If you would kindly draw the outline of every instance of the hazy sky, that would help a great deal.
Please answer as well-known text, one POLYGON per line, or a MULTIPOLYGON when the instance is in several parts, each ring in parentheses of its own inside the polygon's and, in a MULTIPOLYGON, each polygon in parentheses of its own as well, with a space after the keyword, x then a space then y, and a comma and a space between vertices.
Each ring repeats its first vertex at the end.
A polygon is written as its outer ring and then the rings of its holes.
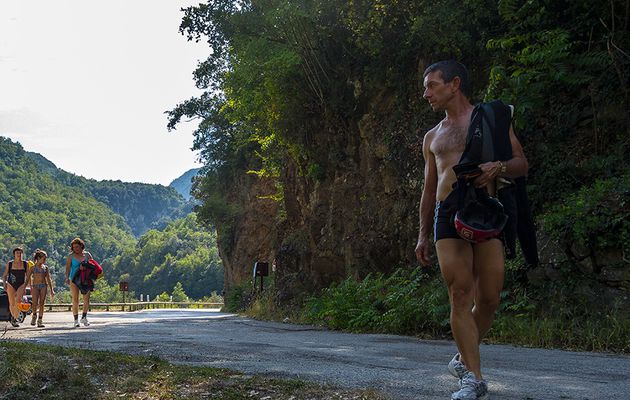
POLYGON ((196 4, 200 1, 164 0, 30 0, 30 1, 0 1, 0 135, 20 142, 26 150, 40 153, 64 170, 89 178, 168 184, 187 170, 197 166, 197 155, 191 151, 194 123, 181 124, 176 131, 168 132, 166 128, 167 118, 164 112, 183 100, 199 94, 192 79, 192 73, 199 60, 205 59, 209 52, 207 44, 190 42, 177 31, 182 15, 180 8, 196 4))

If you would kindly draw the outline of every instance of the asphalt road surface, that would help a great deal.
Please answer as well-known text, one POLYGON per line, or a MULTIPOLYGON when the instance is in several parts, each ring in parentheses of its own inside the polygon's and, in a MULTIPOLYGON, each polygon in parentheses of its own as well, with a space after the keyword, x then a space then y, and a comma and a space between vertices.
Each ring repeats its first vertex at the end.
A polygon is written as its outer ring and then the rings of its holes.
MULTIPOLYGON (((250 374, 323 382, 346 388, 376 389, 395 399, 450 399, 450 392, 457 390, 457 380, 448 373, 446 365, 457 349, 452 341, 429 341, 403 336, 372 334, 349 334, 320 329, 316 327, 257 321, 212 310, 146 310, 132 313, 95 312, 88 315, 92 326, 73 328, 71 313, 47 313, 44 317, 46 328, 36 328, 26 324, 17 329, 8 326, 3 339, 15 339, 93 349, 111 350, 134 354, 155 355, 172 362, 234 369, 250 374)), ((489 381, 490 399, 630 399, 630 356, 622 355, 522 348, 502 345, 485 345, 481 348, 484 377, 489 381)), ((0 331, 4 331, 4 323, 0 323, 0 331)))

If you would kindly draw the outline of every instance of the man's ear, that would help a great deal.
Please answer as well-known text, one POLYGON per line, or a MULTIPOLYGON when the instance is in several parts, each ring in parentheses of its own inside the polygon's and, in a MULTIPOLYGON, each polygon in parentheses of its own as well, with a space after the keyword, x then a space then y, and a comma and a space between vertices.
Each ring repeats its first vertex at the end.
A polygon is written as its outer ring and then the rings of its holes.
POLYGON ((461 79, 459 76, 455 76, 451 81, 450 83, 451 83, 453 89, 453 93, 454 93, 459 89, 461 92, 461 79))

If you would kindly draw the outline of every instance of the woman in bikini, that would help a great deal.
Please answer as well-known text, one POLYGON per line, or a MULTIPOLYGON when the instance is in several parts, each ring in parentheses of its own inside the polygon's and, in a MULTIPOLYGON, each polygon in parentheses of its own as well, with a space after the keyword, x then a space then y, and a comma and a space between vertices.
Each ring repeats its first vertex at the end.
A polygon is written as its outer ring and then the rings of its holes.
POLYGON ((34 256, 34 264, 27 272, 26 282, 31 282, 32 305, 33 309, 31 325, 35 326, 37 320, 37 327, 44 327, 42 319, 43 320, 44 307, 47 293, 47 288, 50 287, 51 297, 54 297, 54 291, 51 280, 49 268, 44 263, 47 258, 47 254, 44 250, 36 249, 34 256), (39 309, 39 318, 37 318, 37 314, 39 309))
MULTIPOLYGON (((80 289, 72 281, 77 272, 82 268, 81 263, 93 258, 90 253, 85 251, 85 244, 83 240, 77 237, 71 243, 71 254, 67 257, 66 266, 66 284, 68 284, 71 290, 72 298, 72 310, 74 318, 74 328, 81 326, 78 319, 78 308, 80 289)), ((83 295, 83 314, 80 322, 85 326, 89 326, 87 315, 89 308, 90 291, 84 294, 83 295)))
POLYGON ((5 290, 8 295, 9 305, 11 316, 11 323, 13 327, 19 327, 18 319, 20 312, 18 306, 22 299, 26 286, 26 280, 27 262, 22 259, 23 253, 23 249, 19 247, 13 248, 13 255, 14 259, 8 262, 2 277, 5 290))

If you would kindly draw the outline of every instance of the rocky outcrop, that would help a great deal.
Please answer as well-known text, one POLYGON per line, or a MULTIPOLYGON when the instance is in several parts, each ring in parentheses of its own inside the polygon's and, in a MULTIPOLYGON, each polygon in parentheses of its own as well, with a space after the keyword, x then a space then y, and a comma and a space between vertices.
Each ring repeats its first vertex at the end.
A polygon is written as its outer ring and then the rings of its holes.
POLYGON ((538 239, 540 250, 540 266, 528 272, 529 282, 533 285, 542 286, 550 282, 560 282, 568 280, 573 282, 575 292, 594 309, 604 310, 612 308, 620 312, 630 313, 630 261, 624 258, 622 248, 610 248, 596 251, 574 242, 559 242, 549 237, 543 230, 539 230, 538 239))
POLYGON ((275 193, 275 186, 273 181, 267 178, 261 178, 251 175, 246 175, 241 179, 235 182, 230 195, 230 199, 241 206, 240 212, 231 224, 221 224, 218 229, 218 249, 224 265, 224 279, 226 291, 230 289, 233 285, 248 281, 252 278, 253 264, 257 261, 266 261, 271 258, 276 234, 276 221, 278 210, 278 203, 269 197, 275 193))
POLYGON ((251 278, 251 266, 256 259, 277 260, 276 287, 281 288, 281 296, 291 297, 295 294, 323 287, 349 276, 363 276, 372 271, 388 271, 415 261, 414 249, 417 238, 418 212, 422 176, 420 151, 421 136, 401 128, 409 143, 402 144, 404 151, 412 156, 406 158, 407 165, 402 165, 401 158, 392 156, 392 145, 399 145, 390 135, 385 135, 381 116, 388 113, 391 102, 382 101, 377 108, 386 112, 364 114, 360 119, 348 124, 339 124, 340 128, 332 128, 332 124, 313 135, 313 142, 318 144, 307 160, 298 160, 288 157, 279 178, 283 191, 283 200, 274 206, 270 200, 261 200, 258 194, 270 190, 269 183, 248 184, 250 196, 239 199, 244 210, 231 233, 220 235, 220 247, 226 271, 226 286, 251 278))

